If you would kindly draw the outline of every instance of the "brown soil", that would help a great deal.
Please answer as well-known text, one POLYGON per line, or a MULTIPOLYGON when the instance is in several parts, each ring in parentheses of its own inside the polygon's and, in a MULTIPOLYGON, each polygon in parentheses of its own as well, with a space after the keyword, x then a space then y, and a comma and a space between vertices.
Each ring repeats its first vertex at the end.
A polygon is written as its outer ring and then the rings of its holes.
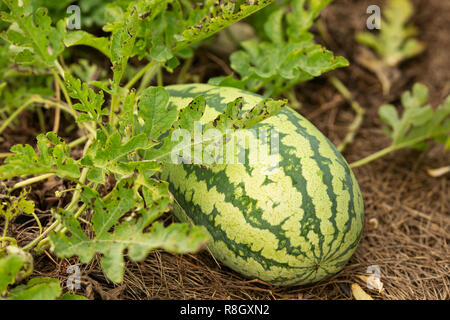
MULTIPOLYGON (((355 170, 365 200, 366 226, 360 246, 346 267, 332 278, 312 286, 284 288, 275 287, 256 281, 249 281, 227 268, 217 264, 208 252, 181 256, 158 251, 154 252, 142 263, 128 262, 124 283, 118 286, 107 282, 97 259, 83 269, 83 288, 78 292, 91 298, 112 299, 351 299, 350 285, 355 282, 367 287, 356 276, 366 274, 367 266, 378 265, 381 269, 381 279, 385 289, 382 294, 364 289, 376 299, 450 299, 450 175, 432 179, 425 169, 442 167, 449 164, 449 158, 439 146, 431 145, 430 150, 422 153, 408 150, 400 151, 355 170), (373 219, 377 219, 378 227, 372 224, 373 219)), ((398 103, 400 95, 416 81, 424 82, 430 89, 432 105, 437 106, 450 92, 450 73, 447 65, 450 60, 450 38, 447 33, 450 28, 450 2, 440 0, 414 1, 417 11, 413 21, 420 29, 420 39, 426 43, 428 49, 421 57, 401 65, 401 79, 395 83, 389 97, 383 97, 381 87, 375 76, 356 63, 357 46, 354 40, 355 33, 363 30, 367 16, 365 10, 371 4, 383 5, 385 1, 337 0, 324 11, 323 18, 332 39, 328 46, 332 51, 349 59, 351 66, 333 73, 345 83, 356 99, 367 111, 363 126, 358 132, 354 143, 345 150, 344 155, 350 163, 389 145, 389 140, 382 132, 376 109, 384 102, 398 103)), ((355 115, 349 106, 324 77, 297 87, 297 95, 304 107, 301 112, 338 145, 355 115)), ((42 210, 42 218, 51 217, 49 209, 63 200, 54 199, 54 190, 68 187, 56 179, 33 187, 33 196, 42 210)), ((226 57, 212 58, 212 54, 201 48, 198 59, 192 69, 200 81, 206 81, 209 75, 228 72, 220 61, 226 61, 226 57)), ((65 281, 64 266, 77 260, 61 261, 49 255, 42 255, 36 259, 36 274, 57 277, 65 281)), ((31 134, 19 128, 7 132, 0 151, 5 153, 13 143, 32 143, 31 134)), ((31 221, 16 221, 17 231, 23 240, 35 235, 36 230, 31 221)), ((21 119, 26 121, 28 114, 21 119)))

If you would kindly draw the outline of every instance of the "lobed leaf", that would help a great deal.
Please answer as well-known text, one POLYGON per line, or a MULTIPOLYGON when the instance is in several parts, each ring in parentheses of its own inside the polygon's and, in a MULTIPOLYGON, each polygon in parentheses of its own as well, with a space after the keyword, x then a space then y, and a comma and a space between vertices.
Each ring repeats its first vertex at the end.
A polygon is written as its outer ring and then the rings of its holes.
POLYGON ((39 8, 33 13, 32 0, 4 0, 4 2, 9 9, 9 12, 1 12, 0 18, 5 21, 11 24, 8 30, 2 33, 2 38, 19 48, 15 58, 16 62, 23 64, 41 65, 47 67, 55 67, 58 57, 64 49, 63 40, 66 32, 64 20, 60 20, 54 28, 52 25, 52 21, 48 14, 47 8, 39 8))
POLYGON ((29 145, 16 145, 11 148, 13 155, 5 159, 5 164, 0 167, 0 180, 4 180, 18 176, 27 176, 39 174, 53 173, 62 178, 74 179, 78 179, 80 175, 80 166, 75 160, 70 157, 70 151, 68 147, 55 133, 51 132, 46 135, 41 134, 37 138, 37 142, 39 154, 29 145))
POLYGON ((380 107, 379 114, 382 121, 390 127, 386 132, 391 138, 394 147, 410 146, 414 148, 423 148, 427 146, 423 143, 428 139, 432 139, 446 144, 450 135, 450 97, 447 98, 444 104, 434 109, 430 106, 426 104, 428 100, 428 89, 424 84, 416 83, 412 90, 404 93, 401 98, 404 109, 404 113, 400 116, 393 105, 384 105, 380 107))
POLYGON ((330 0, 321 0, 317 1, 307 0, 292 0, 279 5, 273 5, 264 10, 251 21, 261 20, 265 22, 261 25, 260 21, 255 22, 257 29, 263 27, 264 32, 259 31, 262 41, 250 40, 241 43, 242 49, 232 54, 230 58, 232 68, 242 77, 240 82, 232 81, 228 78, 224 79, 212 79, 209 83, 217 83, 221 85, 230 85, 238 88, 244 84, 247 90, 255 92, 264 89, 264 96, 279 96, 296 84, 307 81, 337 68, 348 66, 348 61, 341 57, 335 57, 333 53, 314 43, 312 34, 308 31, 323 8, 331 2, 330 0))
POLYGON ((378 35, 368 32, 359 33, 356 38, 358 42, 372 48, 380 57, 385 64, 391 67, 397 66, 402 62, 418 55, 425 50, 424 44, 413 38, 417 33, 416 28, 409 23, 414 11, 413 5, 410 0, 389 0, 383 11, 384 17, 380 31, 378 35))
MULTIPOLYGON (((207 235, 199 227, 189 227, 184 224, 172 224, 166 228, 159 221, 147 228, 154 220, 169 209, 168 193, 166 184, 152 185, 152 188, 158 188, 166 201, 160 201, 163 199, 153 199, 152 206, 148 205, 151 211, 141 210, 136 216, 125 219, 124 218, 133 208, 138 207, 139 198, 131 187, 130 181, 122 181, 110 196, 108 200, 104 201, 97 197, 92 198, 93 191, 84 191, 83 201, 88 204, 95 212, 92 220, 95 237, 91 239, 82 229, 78 220, 69 212, 65 212, 63 217, 64 223, 70 234, 64 233, 52 234, 50 237, 54 245, 56 254, 61 257, 70 257, 77 254, 83 263, 87 263, 91 261, 95 253, 102 253, 102 266, 108 278, 115 282, 122 282, 124 270, 124 251, 127 250, 129 258, 134 261, 142 261, 151 250, 161 248, 171 252, 180 253, 194 252, 202 248, 207 242, 207 235)), ((148 195, 153 190, 145 190, 148 195)), ((147 189, 147 184, 141 187, 147 189)))

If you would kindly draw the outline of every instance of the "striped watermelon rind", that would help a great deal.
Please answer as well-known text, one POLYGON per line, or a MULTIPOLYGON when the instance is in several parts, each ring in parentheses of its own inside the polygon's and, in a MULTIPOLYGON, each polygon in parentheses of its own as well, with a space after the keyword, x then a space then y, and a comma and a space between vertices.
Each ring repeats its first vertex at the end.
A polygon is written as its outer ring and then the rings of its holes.
MULTIPOLYGON (((329 140, 311 123, 292 109, 287 107, 276 115, 259 124, 255 128, 276 128, 280 134, 280 169, 276 174, 266 175, 264 166, 245 164, 216 165, 209 169, 187 164, 166 164, 161 177, 170 183, 170 189, 176 200, 175 215, 181 220, 206 227, 211 237, 208 247, 214 256, 225 265, 249 278, 256 278, 279 286, 304 285, 319 281, 340 271, 354 252, 361 238, 364 219, 363 201, 358 184, 346 161, 329 140)), ((242 96, 245 102, 243 110, 247 110, 262 100, 261 96, 237 89, 200 84, 167 86, 172 103, 178 106, 186 106, 195 96, 202 95, 206 98, 207 106, 202 122, 210 122, 225 109, 226 104, 242 96)))

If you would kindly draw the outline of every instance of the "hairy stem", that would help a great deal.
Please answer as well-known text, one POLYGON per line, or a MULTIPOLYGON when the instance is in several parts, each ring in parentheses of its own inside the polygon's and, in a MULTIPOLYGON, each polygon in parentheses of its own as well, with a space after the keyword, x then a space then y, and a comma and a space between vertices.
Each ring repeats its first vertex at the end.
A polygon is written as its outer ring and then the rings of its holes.
POLYGON ((126 89, 131 89, 145 74, 148 71, 154 67, 159 64, 159 63, 155 61, 152 61, 149 63, 136 74, 125 86, 126 89))
POLYGON ((164 85, 163 80, 163 76, 162 69, 161 66, 158 70, 157 77, 157 85, 161 87, 164 85))
POLYGON ((142 78, 139 88, 136 94, 136 97, 139 97, 141 95, 142 91, 146 89, 158 71, 159 67, 160 66, 156 65, 152 67, 154 68, 149 69, 142 78))
MULTIPOLYGON (((24 251, 29 250, 38 245, 43 241, 46 241, 48 234, 52 231, 56 229, 61 227, 61 222, 57 220, 49 227, 43 232, 40 235, 40 236, 35 239, 23 248, 24 251)), ((81 186, 77 184, 77 189, 74 194, 70 203, 66 208, 67 211, 73 210, 76 207, 77 203, 81 197, 81 186)), ((86 168, 84 169, 83 169, 80 181, 83 182, 86 180, 87 174, 89 170, 86 168)), ((78 211, 79 212, 81 211, 82 206, 78 211)))
POLYGON ((2 236, 1 238, 0 236, 0 243, 7 241, 8 242, 14 246, 15 246, 19 245, 17 244, 17 240, 13 238, 9 237, 2 236))
POLYGON ((14 185, 11 190, 15 190, 38 182, 46 180, 52 177, 56 176, 56 174, 54 173, 49 173, 47 174, 46 174, 31 178, 20 182, 14 185))
MULTIPOLYGON (((64 83, 61 79, 59 75, 53 70, 52 69, 55 79, 58 83, 62 92, 63 92, 64 98, 65 98, 67 103, 71 109, 73 105, 70 97, 66 87, 64 83)), ((64 78, 64 73, 62 76, 63 80, 64 78)))
POLYGON ((386 155, 397 150, 410 147, 415 145, 428 139, 434 138, 433 137, 433 135, 424 135, 408 141, 394 145, 392 145, 377 152, 367 157, 355 162, 350 164, 350 168, 356 168, 365 165, 386 155))
POLYGON ((341 153, 349 144, 353 143, 355 137, 362 124, 365 113, 365 111, 357 101, 353 100, 352 95, 345 85, 337 78, 333 76, 329 77, 330 82, 335 88, 347 101, 349 103, 356 114, 354 121, 350 124, 348 133, 340 144, 337 148, 341 153))
POLYGON ((393 146, 390 146, 377 152, 367 157, 355 162, 350 164, 350 168, 356 168, 367 164, 384 156, 398 149, 399 148, 397 148, 393 146))
MULTIPOLYGON (((61 103, 55 102, 51 100, 45 99, 39 96, 33 96, 21 106, 11 115, 2 124, 0 128, 0 136, 6 128, 28 107, 34 103, 40 103, 42 104, 56 107, 70 114, 77 119, 77 114, 72 108, 65 105, 61 103)), ((84 123, 79 126, 86 128, 91 134, 95 134, 95 130, 91 126, 86 123, 84 123)))
MULTIPOLYGON (((58 107, 55 111, 55 117, 54 121, 53 132, 58 133, 60 125, 60 119, 61 111, 58 107)), ((54 81, 54 83, 56 95, 56 99, 59 103, 61 100, 61 94, 59 82, 57 80, 55 76, 54 81)))
POLYGON ((298 100, 294 89, 291 86, 291 88, 284 93, 284 95, 287 97, 290 102, 292 108, 296 110, 300 110, 302 107, 302 105, 300 101, 298 100))
POLYGON ((36 102, 36 100, 35 98, 31 98, 21 106, 7 119, 3 122, 0 128, 0 136, 6 128, 11 124, 13 120, 19 116, 26 108, 36 102))
POLYGON ((181 68, 180 72, 177 78, 177 83, 180 84, 184 84, 186 81, 186 76, 190 69, 192 65, 194 59, 192 58, 188 58, 190 59, 187 59, 181 68))

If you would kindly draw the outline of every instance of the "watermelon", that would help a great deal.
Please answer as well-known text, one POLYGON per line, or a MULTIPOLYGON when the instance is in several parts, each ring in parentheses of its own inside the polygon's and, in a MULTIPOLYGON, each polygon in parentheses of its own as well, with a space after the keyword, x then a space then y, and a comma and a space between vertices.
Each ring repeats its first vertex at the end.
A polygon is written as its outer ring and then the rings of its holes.
MULTIPOLYGON (((364 218, 363 201, 358 184, 346 161, 333 145, 317 128, 291 108, 287 107, 276 115, 256 125, 253 129, 276 129, 279 133, 279 168, 274 172, 268 172, 266 163, 249 163, 218 164, 208 167, 191 164, 164 164, 161 178, 169 182, 171 192, 175 199, 174 214, 182 221, 205 227, 211 237, 208 247, 213 256, 225 265, 248 278, 257 279, 279 286, 304 285, 319 281, 340 271, 354 252, 361 238, 364 218)), ((262 100, 261 96, 234 88, 213 86, 201 84, 166 86, 171 98, 171 103, 184 108, 195 96, 202 95, 206 98, 207 107, 201 122, 211 122, 225 109, 226 104, 242 96, 245 102, 243 109, 248 110, 262 100)))

